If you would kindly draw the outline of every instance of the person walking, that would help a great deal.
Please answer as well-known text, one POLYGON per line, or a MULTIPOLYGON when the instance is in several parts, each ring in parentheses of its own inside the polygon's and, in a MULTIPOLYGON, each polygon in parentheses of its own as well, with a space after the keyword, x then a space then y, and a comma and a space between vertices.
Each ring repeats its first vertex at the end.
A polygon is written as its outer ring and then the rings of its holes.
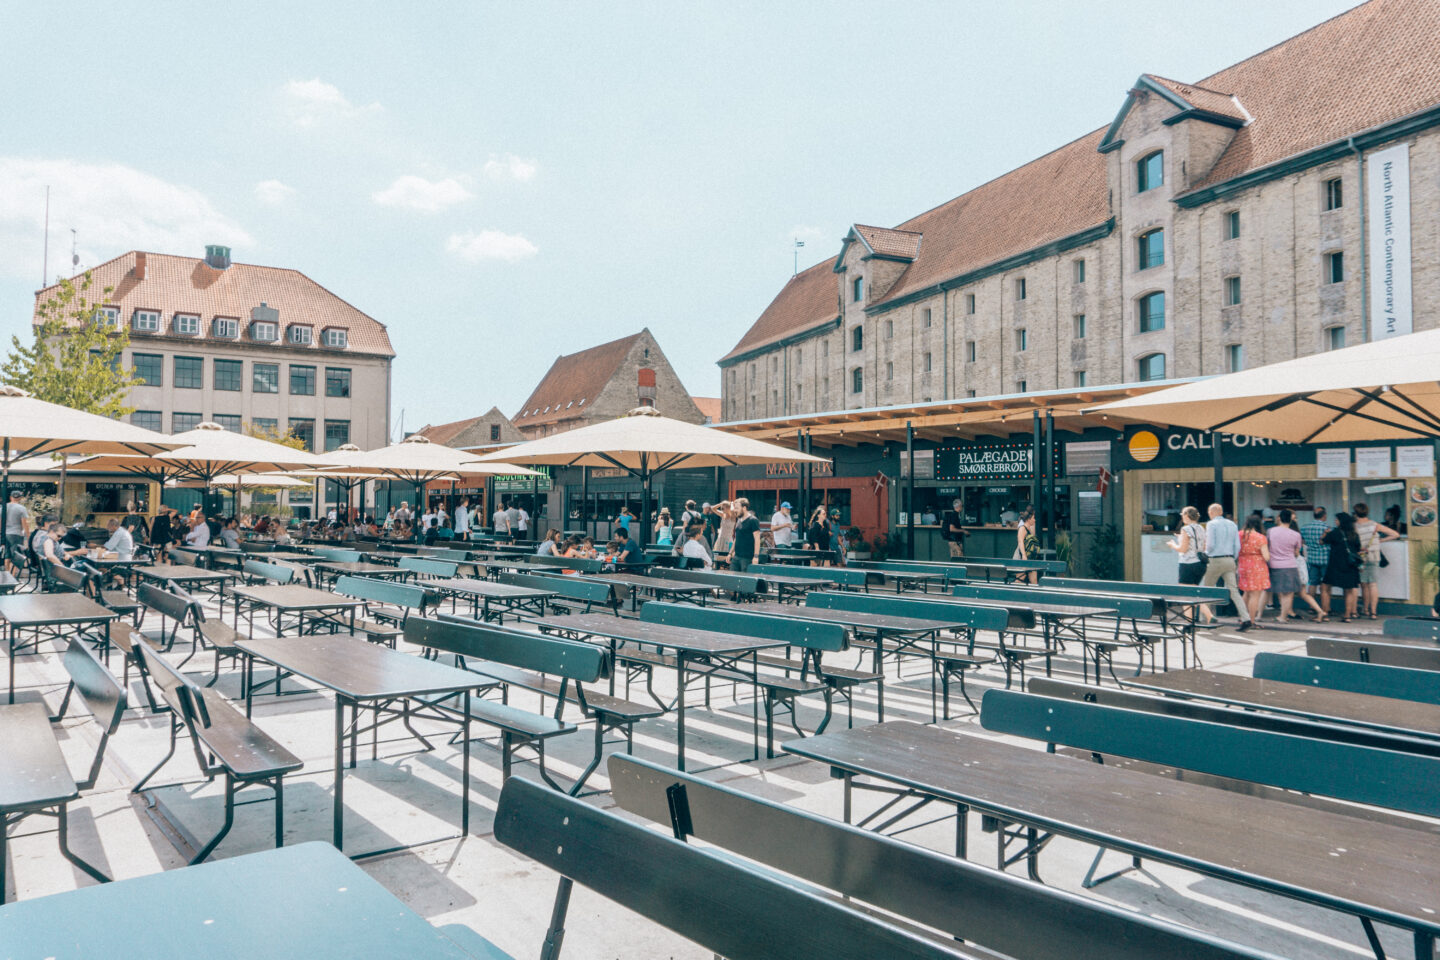
POLYGON ((1281 509, 1278 514, 1278 523, 1266 532, 1269 543, 1272 590, 1279 600, 1281 622, 1301 618, 1292 611, 1297 596, 1309 605, 1315 613, 1315 622, 1323 624, 1328 618, 1321 606, 1306 589, 1308 582, 1308 565, 1304 555, 1305 545, 1292 511, 1288 509, 1281 509))
POLYGON ((150 527, 150 541, 156 563, 169 563, 168 550, 175 537, 175 532, 172 523, 172 513, 171 509, 162 505, 158 509, 157 514, 150 527))
MULTIPOLYGON (((1201 586, 1215 586, 1223 580, 1231 595, 1232 601, 1242 622, 1238 628, 1242 632, 1251 629, 1253 625, 1252 618, 1238 584, 1237 564, 1240 547, 1238 530, 1234 522, 1223 516, 1223 508, 1219 503, 1212 503, 1208 509, 1209 520, 1205 527, 1206 568, 1201 586)), ((1203 609, 1207 615, 1211 612, 1207 604, 1203 609)))
MULTIPOLYGON (((1017 538, 1016 559, 1029 560, 1039 560, 1040 545, 1036 532, 1036 520, 1033 508, 1027 507, 1022 511, 1017 528, 1017 538)), ((1033 584, 1038 583, 1039 570, 1032 570, 1022 574, 1024 581, 1033 584)))
MULTIPOLYGON (((1192 506, 1187 506, 1181 511, 1182 525, 1175 537, 1166 544, 1178 553, 1179 573, 1179 583, 1183 585, 1199 585, 1204 577, 1207 563, 1200 557, 1205 551, 1204 530, 1200 523, 1200 516, 1198 510, 1192 506)), ((1206 622, 1210 619, 1207 615, 1206 622)))
POLYGON ((1361 615, 1370 620, 1377 619, 1379 594, 1378 573, 1381 563, 1381 543, 1399 539, 1399 533, 1390 527, 1370 519, 1368 505, 1364 503, 1356 503, 1353 508, 1355 532, 1361 543, 1361 562, 1359 568, 1361 615))
POLYGON ((11 490, 8 504, 4 505, 4 532, 6 547, 5 566, 9 573, 18 575, 20 565, 16 558, 24 556, 26 543, 30 533, 31 523, 30 512, 22 501, 23 496, 20 490, 11 490))
POLYGON ((492 534, 498 538, 508 537, 511 531, 505 502, 499 500, 492 517, 492 534))
POLYGON ((794 540, 796 525, 791 515, 791 504, 787 501, 781 503, 772 517, 770 527, 771 538, 776 548, 790 547, 794 540))
POLYGON ((1240 547, 1237 557, 1237 576, 1239 588, 1245 599, 1251 622, 1258 622, 1262 617, 1265 597, 1271 586, 1269 570, 1270 556, 1268 541, 1261 518, 1253 515, 1247 518, 1245 528, 1240 534, 1240 547))
POLYGON ((736 508, 741 514, 735 528, 735 541, 731 554, 730 567, 735 572, 743 572, 749 568, 758 552, 761 533, 758 517, 751 511, 748 499, 740 498, 735 501, 736 508))
POLYGON ((522 540, 529 539, 528 536, 530 525, 530 514, 516 503, 516 516, 514 526, 517 538, 522 540))
POLYGON ((738 520, 735 505, 728 501, 721 501, 712 509, 718 521, 717 531, 712 541, 713 555, 728 557, 733 547, 735 526, 738 520))
POLYGON ((1350 622, 1356 617, 1356 605, 1360 584, 1360 565, 1363 558, 1361 542, 1357 534, 1354 517, 1343 511, 1336 515, 1337 524, 1326 533, 1324 541, 1329 550, 1326 570, 1323 581, 1327 593, 1332 588, 1343 590, 1344 612, 1340 622, 1350 622))
POLYGON ((947 542, 950 558, 963 558, 965 552, 964 545, 966 533, 963 527, 963 504, 961 499, 957 498, 952 501, 951 509, 943 512, 941 519, 941 538, 947 542))
POLYGON ((668 508, 661 508, 653 529, 656 546, 674 546, 674 524, 668 508))
POLYGON ((1308 591, 1313 594, 1321 607, 1328 611, 1329 607, 1329 596, 1325 591, 1324 580, 1328 559, 1329 546, 1323 541, 1331 526, 1327 521, 1326 507, 1317 505, 1313 508, 1311 521, 1301 525, 1299 529, 1304 546, 1304 554, 1307 566, 1308 591))

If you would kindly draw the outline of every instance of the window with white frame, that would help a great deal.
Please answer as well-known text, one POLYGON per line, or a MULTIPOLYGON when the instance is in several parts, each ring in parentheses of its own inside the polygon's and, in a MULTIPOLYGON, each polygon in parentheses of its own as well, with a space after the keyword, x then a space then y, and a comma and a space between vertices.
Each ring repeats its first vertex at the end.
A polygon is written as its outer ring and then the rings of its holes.
POLYGON ((159 311, 142 310, 136 309, 132 316, 132 327, 137 332, 154 333, 159 331, 160 323, 160 315, 159 311))
POLYGON ((1328 327, 1323 331, 1324 337, 1324 349, 1329 350, 1343 349, 1346 345, 1346 330, 1344 326, 1340 325, 1328 327))
POLYGON ((1244 369, 1244 345, 1240 343, 1232 343, 1225 346, 1226 372, 1238 372, 1244 369))
POLYGON ((304 325, 291 324, 288 328, 288 335, 290 343, 298 345, 310 345, 312 341, 313 331, 310 326, 304 325))
POLYGON ((271 321, 252 321, 250 328, 250 335, 252 340, 263 342, 275 342, 278 338, 278 325, 271 321))
POLYGON ((976 297, 974 293, 965 294, 965 311, 967 315, 974 315, 976 311, 976 297))
POLYGON ((1238 276, 1231 276, 1224 279, 1224 301, 1225 305, 1230 306, 1241 304, 1241 278, 1238 276))
POLYGON ((328 348, 343 349, 347 347, 348 341, 348 331, 344 328, 335 328, 331 327, 323 331, 322 338, 323 345, 328 348))
POLYGON ((115 327, 119 325, 119 307, 96 307, 93 317, 93 321, 95 325, 100 326, 115 327))
POLYGON ((173 319, 172 327, 175 334, 185 336, 195 336, 199 334, 200 328, 200 317, 196 315, 176 313, 173 319))
POLYGON ((212 324, 212 335, 217 338, 236 339, 239 334, 239 320, 235 318, 215 317, 212 324))

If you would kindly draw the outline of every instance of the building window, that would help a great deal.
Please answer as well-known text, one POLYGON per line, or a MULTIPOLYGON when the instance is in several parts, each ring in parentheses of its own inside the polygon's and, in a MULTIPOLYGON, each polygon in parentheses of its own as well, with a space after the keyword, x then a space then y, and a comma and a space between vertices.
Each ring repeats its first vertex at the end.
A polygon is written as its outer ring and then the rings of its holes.
POLYGON ((1085 339, 1086 335, 1086 314, 1077 314, 1073 316, 1072 325, 1072 335, 1074 339, 1085 339))
POLYGON ((828 398, 830 394, 830 381, 827 373, 822 380, 822 390, 828 404, 828 398))
POLYGON ((203 389, 203 358, 175 356, 174 361, 174 386, 178 388, 197 389, 203 389))
POLYGON ((289 393, 293 395, 314 396, 316 389, 316 367, 307 365, 297 365, 291 364, 289 368, 289 393))
POLYGON ((863 368, 857 367, 852 370, 851 386, 852 392, 858 394, 863 392, 864 381, 863 372, 863 368))
POLYGON ((1073 374, 1073 387, 1082 388, 1087 385, 1087 377, 1086 370, 1075 370, 1073 374))
POLYGON ((489 425, 489 434, 491 442, 497 442, 501 439, 500 434, 500 425, 497 423, 489 425))
POLYGON ((1083 259, 1076 259, 1073 265, 1073 282, 1077 284, 1082 284, 1086 282, 1086 261, 1083 259))
POLYGON ((1324 341, 1326 350, 1334 350, 1346 347, 1346 331, 1345 327, 1336 325, 1324 329, 1324 341))
POLYGON ((886 381, 893 381, 893 362, 886 362, 886 381))
POLYGON ((772 409, 777 410, 779 409, 779 398, 778 389, 772 391, 772 409))
POLYGON ((351 393, 351 370, 347 368, 334 368, 326 367, 326 397, 349 397, 351 393))
POLYGON ((1343 206, 1343 187, 1341 178, 1337 177, 1324 181, 1324 209, 1328 211, 1338 209, 1343 206))
POLYGON ((823 357, 828 357, 829 353, 829 343, 828 339, 821 342, 821 351, 823 357))
POLYGON ((173 332, 178 335, 189 336, 195 336, 199 334, 200 328, 200 317, 196 315, 176 314, 173 319, 173 332))
POLYGON ((1239 343, 1230 344, 1225 347, 1226 365, 1226 371, 1231 373, 1240 371, 1244 369, 1244 345, 1239 343))
POLYGON ((163 428, 161 411, 137 410, 131 413, 130 418, 131 425, 157 432, 161 432, 163 428))
POLYGON ((279 392, 279 365, 272 363, 254 363, 252 367, 252 393, 274 394, 279 392))
POLYGON ((1226 213, 1225 218, 1225 239, 1229 240, 1240 238, 1240 227, 1241 215, 1239 210, 1234 210, 1226 213))
POLYGON ((965 294, 965 299, 966 315, 974 315, 976 311, 976 297, 974 293, 965 294))
POLYGON ((278 419, 272 418, 254 417, 251 422, 253 428, 258 432, 264 433, 269 436, 277 436, 279 432, 278 419))
POLYGON ((1241 279, 1239 276, 1225 277, 1224 284, 1224 301, 1225 305, 1230 306, 1241 304, 1241 279))
POLYGON ((1022 328, 1015 331, 1016 352, 1024 352, 1028 347, 1028 333, 1026 329, 1022 328))
POLYGON ((932 325, 932 313, 930 308, 925 308, 922 312, 922 326, 929 329, 932 325))
POLYGON ((862 351, 864 344, 864 337, 863 326, 858 326, 852 329, 852 351, 857 352, 862 351))
POLYGON ((1136 161, 1136 183, 1137 193, 1142 193, 1164 184, 1163 159, 1163 151, 1156 151, 1136 161))
POLYGON ((175 412, 171 416, 171 433, 183 433, 195 429, 202 421, 201 413, 175 412))
POLYGON ((893 326, 893 321, 887 320, 885 323, 885 339, 892 339, 894 331, 893 326))
POLYGON ((217 338, 238 339, 239 329, 239 319, 217 317, 213 320, 212 329, 212 335, 217 338))
POLYGON ((115 307, 97 307, 93 315, 93 323, 98 326, 115 327, 119 326, 119 308, 115 307))
POLYGON ((976 395, 976 391, 973 389, 966 389, 966 398, 974 398, 976 395))
POLYGON ((250 335, 252 340, 263 342, 275 342, 278 338, 278 327, 276 323, 268 321, 253 321, 250 328, 250 335))
POLYGON ((1022 394, 1027 392, 1028 388, 1028 381, 1023 379, 1016 381, 1016 392, 1022 394))
POLYGON ((159 386, 163 384, 163 355, 134 353, 132 357, 133 370, 136 376, 146 385, 159 386))
POLYGON ((312 341, 312 328, 309 326, 291 324, 288 329, 289 342, 298 345, 310 345, 312 341))
POLYGON ((1138 328, 1141 333, 1163 330, 1165 326, 1165 294, 1161 292, 1155 292, 1141 297, 1138 302, 1138 328))
POLYGON ((1161 380, 1165 379, 1165 355, 1161 353, 1155 353, 1138 358, 1137 367, 1138 380, 1142 381, 1161 380))
POLYGON ((801 401, 803 398, 803 383, 796 382, 795 387, 795 398, 797 402, 801 401))
POLYGON ((306 451, 315 452, 315 421, 311 419, 289 419, 288 424, 288 432, 300 439, 306 451))
POLYGON ((965 346, 967 362, 975 362, 977 357, 977 350, 976 341, 972 340, 967 340, 965 346))
POLYGON ((1342 283, 1345 279, 1344 255, 1341 250, 1324 255, 1325 282, 1331 284, 1342 283))
POLYGON ((932 354, 928 352, 923 355, 923 368, 924 372, 928 373, 932 371, 932 354))
POLYGON ((242 431, 242 421, 240 415, 224 414, 214 414, 213 421, 228 431, 239 433, 242 431))
POLYGON ((213 389, 220 391, 238 391, 242 390, 243 372, 243 360, 215 359, 213 373, 213 389))
POLYGON ((852 282, 852 300, 858 302, 862 300, 863 296, 863 277, 857 275, 852 282))
POLYGON ((343 349, 347 347, 348 339, 348 331, 343 328, 326 328, 322 334, 322 342, 325 347, 335 349, 343 349))
POLYGON ((135 331, 140 332, 154 333, 159 331, 160 319, 160 312, 152 311, 135 310, 132 316, 132 326, 135 331))
POLYGON ((1155 229, 1140 235, 1137 239, 1137 270, 1143 270, 1164 264, 1164 229, 1155 229))
POLYGON ((1015 301, 1023 301, 1027 298, 1026 279, 1022 277, 1015 280, 1015 301))

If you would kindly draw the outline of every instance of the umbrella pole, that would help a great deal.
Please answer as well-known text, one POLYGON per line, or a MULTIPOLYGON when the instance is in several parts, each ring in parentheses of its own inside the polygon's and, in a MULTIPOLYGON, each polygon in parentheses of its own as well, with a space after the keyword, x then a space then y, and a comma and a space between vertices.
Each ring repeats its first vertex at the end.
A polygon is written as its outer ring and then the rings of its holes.
POLYGON ((648 538, 651 484, 651 472, 642 454, 642 489, 641 512, 637 544, 642 551, 648 538))
POLYGON ((0 461, 0 517, 5 521, 0 523, 0 536, 5 537, 3 544, 3 554, 7 562, 14 564, 14 558, 11 554, 7 533, 5 528, 8 524, 9 491, 10 453, 10 439, 7 435, 3 440, 3 461, 0 461))
POLYGON ((588 466, 582 466, 582 471, 581 524, 581 528, 587 536, 594 536, 590 523, 590 513, 588 491, 589 470, 588 466))
POLYGON ((1224 464, 1223 451, 1221 443, 1221 434, 1211 430, 1213 479, 1213 502, 1219 504, 1224 508, 1224 464))
POLYGON ((533 539, 538 540, 537 530, 539 521, 538 484, 538 475, 532 478, 532 507, 530 523, 531 529, 526 532, 531 534, 533 539))

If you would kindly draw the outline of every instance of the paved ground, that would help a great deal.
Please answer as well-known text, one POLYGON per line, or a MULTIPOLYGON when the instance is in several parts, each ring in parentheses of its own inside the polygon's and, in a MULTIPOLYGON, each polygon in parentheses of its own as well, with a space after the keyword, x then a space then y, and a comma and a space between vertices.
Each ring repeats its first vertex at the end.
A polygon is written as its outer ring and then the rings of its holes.
MULTIPOLYGON (((536 956, 547 924, 557 877, 501 847, 490 835, 490 819, 501 783, 497 750, 483 744, 473 747, 472 837, 425 844, 408 851, 363 861, 366 870, 433 923, 464 923, 518 956, 536 956)), ((177 848, 214 832, 222 818, 220 788, 202 781, 186 744, 143 795, 132 795, 128 788, 166 752, 167 722, 132 708, 110 747, 98 787, 71 808, 72 842, 77 852, 119 879, 181 866, 185 859, 177 848)), ((1360 925, 1350 918, 1175 869, 1151 865, 1085 893, 1142 913, 1161 917, 1291 958, 1327 958, 1369 956, 1360 925)), ((413 843, 458 832, 460 753, 440 736, 433 751, 420 750, 417 741, 392 733, 378 745, 379 761, 362 760, 346 779, 347 852, 413 843)), ((839 818, 842 788, 821 765, 788 757, 750 763, 752 703, 717 685, 711 710, 695 709, 690 715, 690 766, 718 765, 709 775, 764 796, 839 818)), ((298 695, 257 700, 256 721, 304 760, 306 769, 286 782, 286 842, 330 837, 333 709, 328 695, 308 691, 298 695)), ((575 891, 564 955, 576 958, 710 958, 709 954, 587 891, 575 891)), ((64 891, 92 882, 59 857, 45 822, 31 820, 11 845, 10 897, 28 898, 64 891)), ((1247 674, 1256 651, 1300 651, 1312 625, 1294 624, 1242 632, 1214 630, 1199 646, 1208 668, 1247 674)), ((265 848, 273 842, 269 791, 255 790, 254 802, 238 807, 235 828, 215 854, 221 858, 265 848)), ((887 719, 930 720, 930 685, 918 664, 908 663, 902 678, 886 678, 887 719)), ((1096 849, 1078 842, 1057 840, 1046 850, 1041 869, 1047 882, 1076 892, 1096 849)), ((65 673, 48 647, 44 656, 21 658, 17 665, 23 697, 42 697, 54 708, 63 694, 65 673)), ((674 762, 674 723, 669 717, 643 722, 636 736, 636 755, 663 762, 674 762)), ((573 776, 588 757, 590 732, 551 742, 553 771, 573 776)), ((94 756, 94 725, 67 719, 64 746, 77 772, 94 756)), ((946 851, 954 838, 952 822, 917 826, 904 837, 946 851)), ((993 851, 977 822, 971 825, 972 859, 993 864, 993 851)), ((1323 627, 1327 635, 1378 634, 1379 623, 1365 621, 1323 627)), ((999 668, 988 668, 970 681, 973 694, 1003 682, 999 668)), ((1387 950, 1408 951, 1409 938, 1382 927, 1387 950)), ((874 722, 874 697, 859 702, 856 724, 874 722)), ((207 678, 211 658, 203 654, 185 668, 207 678)), ((948 724, 988 737, 968 715, 948 724)), ((1078 661, 1061 658, 1055 673, 1078 676, 1078 661)), ((238 693, 237 676, 225 674, 219 688, 232 697, 238 693)), ((819 709, 805 708, 800 723, 809 730, 819 719, 819 709)), ((131 703, 144 704, 138 683, 131 690, 131 703)), ((605 787, 603 765, 591 785, 605 787)), ((608 794, 590 800, 608 808, 608 794)))

